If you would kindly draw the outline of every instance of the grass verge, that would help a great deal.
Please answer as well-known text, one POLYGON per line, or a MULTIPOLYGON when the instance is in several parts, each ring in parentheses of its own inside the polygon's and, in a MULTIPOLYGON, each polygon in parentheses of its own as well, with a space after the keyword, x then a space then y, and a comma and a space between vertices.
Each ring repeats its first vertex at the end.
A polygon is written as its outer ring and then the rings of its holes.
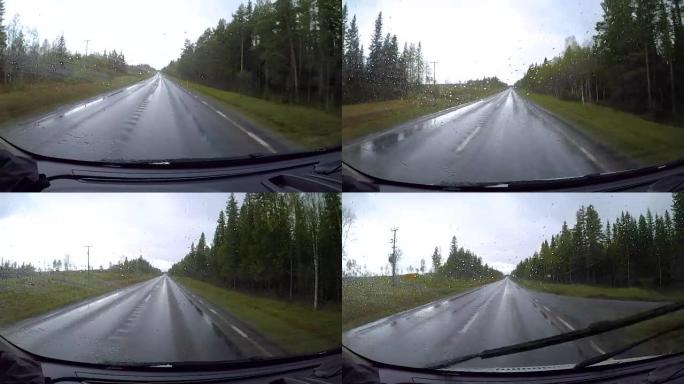
POLYGON ((0 124, 10 123, 25 117, 51 111, 58 107, 82 100, 144 80, 148 76, 140 75, 126 75, 114 78, 108 81, 71 83, 67 82, 48 82, 32 84, 27 84, 17 89, 7 90, 0 89, 0 124))
POLYGON ((436 277, 429 275, 420 275, 414 280, 408 281, 400 280, 395 288, 391 283, 391 277, 383 276, 349 278, 343 281, 342 291, 343 295, 342 320, 342 327, 343 331, 368 323, 372 321, 446 297, 452 296, 478 286, 491 282, 487 281, 482 282, 476 281, 451 279, 443 277, 436 277))
MULTIPOLYGON (((643 323, 639 323, 625 329, 629 342, 634 342, 656 334, 666 329, 675 327, 684 324, 684 315, 675 313, 673 314, 650 320, 643 323)), ((636 355, 668 354, 681 352, 684 348, 684 330, 680 329, 659 337, 634 350, 636 355)))
POLYGON ((606 146, 635 160, 643 166, 659 165, 683 159, 684 137, 684 129, 652 122, 635 115, 623 112, 607 107, 591 104, 582 104, 578 102, 560 100, 554 97, 532 93, 525 93, 526 97, 549 111, 558 115, 606 146))
POLYGON ((42 314, 83 300, 101 295, 154 277, 154 275, 138 275, 124 276, 111 272, 91 271, 89 278, 83 270, 76 272, 63 272, 43 273, 28 277, 0 280, 0 327, 8 326, 16 322, 42 314))
POLYGON ((390 128, 426 115, 487 97, 503 90, 499 88, 490 88, 492 89, 441 86, 438 92, 431 92, 416 94, 400 99, 342 106, 342 139, 344 143, 390 128))
POLYGON ((563 284, 539 282, 521 279, 515 279, 516 283, 533 290, 562 295, 591 298, 644 301, 684 301, 684 292, 672 292, 660 291, 637 287, 624 287, 618 288, 578 284, 563 284))
POLYGON ((293 354, 307 354, 337 348, 341 345, 340 328, 340 311, 339 306, 328 306, 315 311, 308 305, 300 303, 295 303, 247 294, 219 287, 208 283, 185 277, 174 277, 174 279, 193 292, 214 305, 223 309, 240 320, 248 324, 287 352, 293 354))
POLYGON ((321 110, 303 106, 278 103, 244 95, 238 93, 226 91, 175 78, 180 84, 193 91, 211 98, 226 106, 237 110, 263 127, 278 133, 306 149, 314 150, 326 147, 340 147, 340 142, 339 132, 341 123, 339 115, 332 114, 321 110))

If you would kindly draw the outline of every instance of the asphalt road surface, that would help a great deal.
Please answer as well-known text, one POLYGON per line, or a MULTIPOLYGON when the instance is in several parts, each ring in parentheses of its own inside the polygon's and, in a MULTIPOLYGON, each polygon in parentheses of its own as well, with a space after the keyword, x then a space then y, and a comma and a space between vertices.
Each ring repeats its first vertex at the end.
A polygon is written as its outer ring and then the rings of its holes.
POLYGON ((270 357, 269 347, 265 342, 263 347, 256 344, 255 340, 261 343, 260 337, 240 324, 225 324, 225 317, 219 320, 216 315, 220 310, 206 307, 206 302, 196 307, 197 299, 165 275, 146 282, 122 289, 99 298, 22 322, 12 328, 1 331, 3 336, 20 347, 39 355, 66 360, 95 363, 164 363, 198 361, 225 361, 257 356, 270 357), (225 333, 227 327, 231 334, 225 333))
POLYGON ((157 74, 151 78, 127 88, 62 108, 36 120, 31 120, 4 128, 2 135, 6 140, 23 149, 36 154, 63 159, 93 161, 150 161, 239 157, 255 154, 271 154, 292 151, 291 146, 273 134, 256 126, 244 117, 189 92, 161 74, 157 74))
POLYGON ((635 167, 631 162, 607 149, 522 97, 514 89, 510 88, 505 91, 480 101, 456 109, 422 118, 348 145, 344 149, 344 160, 359 170, 376 177, 397 181, 436 185, 475 182, 504 182, 577 177, 595 173, 625 170, 635 167))
MULTIPOLYGON (((438 301, 355 328, 343 334, 343 345, 364 356, 377 361, 414 367, 425 367, 448 359, 554 335, 585 327, 595 321, 610 320, 652 308, 662 303, 577 298, 536 292, 523 288, 510 279, 506 278, 465 294, 438 301)), ((608 351, 610 340, 621 346, 625 344, 620 335, 611 333, 610 339, 595 337, 521 353, 488 359, 475 359, 450 367, 456 369, 483 369, 521 367, 542 367, 577 363, 585 359, 608 351)))

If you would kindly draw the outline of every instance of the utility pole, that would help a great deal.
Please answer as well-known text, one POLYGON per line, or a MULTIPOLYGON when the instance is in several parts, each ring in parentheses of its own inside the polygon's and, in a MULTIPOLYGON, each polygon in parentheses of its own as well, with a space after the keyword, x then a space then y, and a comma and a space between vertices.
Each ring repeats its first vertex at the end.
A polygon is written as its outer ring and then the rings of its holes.
POLYGON ((436 64, 440 63, 438 62, 432 61, 434 62, 429 62, 433 64, 433 82, 436 87, 436 64))
POLYGON ((87 275, 89 279, 90 264, 89 261, 89 249, 94 246, 88 245, 87 245, 83 247, 86 247, 87 249, 87 275))
POLYGON ((392 265, 392 285, 396 287, 396 265, 397 261, 396 248, 396 233, 399 229, 397 227, 390 229, 393 233, 393 237, 390 241, 392 245, 392 254, 390 257, 390 262, 392 265))
POLYGON ((93 41, 91 40, 84 40, 85 43, 86 41, 86 52, 85 57, 89 56, 88 55, 89 42, 93 41))

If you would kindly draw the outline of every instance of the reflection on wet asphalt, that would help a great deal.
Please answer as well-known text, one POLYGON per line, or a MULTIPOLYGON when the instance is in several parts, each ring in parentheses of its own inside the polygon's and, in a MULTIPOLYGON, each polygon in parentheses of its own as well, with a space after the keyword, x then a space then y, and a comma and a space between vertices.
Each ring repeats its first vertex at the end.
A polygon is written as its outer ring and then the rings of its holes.
POLYGON ((359 170, 373 176, 391 180, 428 184, 451 184, 469 182, 500 182, 574 177, 600 172, 626 169, 632 167, 615 158, 585 136, 561 122, 522 97, 514 89, 509 89, 494 96, 435 117, 418 120, 344 147, 344 160, 359 170))
POLYGON ((39 355, 73 361, 96 363, 108 362, 113 363, 161 363, 191 361, 226 361, 243 357, 238 348, 230 343, 205 315, 201 314, 186 298, 176 283, 165 275, 141 284, 123 289, 97 300, 66 311, 39 317, 17 327, 3 331, 3 336, 20 347, 39 355))
MULTIPOLYGON (((343 334, 343 345, 364 357, 377 361, 414 367, 423 367, 452 358, 554 335, 585 327, 596 321, 610 320, 653 308, 663 303, 577 298, 536 292, 524 289, 510 279, 506 278, 463 295, 434 302, 430 304, 353 329, 343 334)), ((488 359, 475 359, 459 364, 457 368, 532 367, 577 363, 587 357, 593 356, 610 347, 602 337, 593 337, 536 350, 488 359)), ((613 334, 612 338, 624 343, 619 337, 613 334)))
POLYGON ((74 160, 97 161, 127 161, 222 158, 244 156, 256 153, 270 154, 291 151, 288 145, 257 131, 245 120, 235 116, 228 116, 201 99, 196 98, 159 73, 150 79, 121 90, 48 115, 41 119, 23 124, 3 127, 3 138, 29 152, 51 157, 74 160))

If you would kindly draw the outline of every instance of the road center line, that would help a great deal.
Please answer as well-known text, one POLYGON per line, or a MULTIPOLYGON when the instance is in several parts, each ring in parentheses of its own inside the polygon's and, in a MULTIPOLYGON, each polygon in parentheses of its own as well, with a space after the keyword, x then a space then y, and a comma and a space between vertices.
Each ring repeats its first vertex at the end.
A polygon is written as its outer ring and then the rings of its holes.
POLYGON ((558 320, 563 323, 563 325, 570 329, 570 330, 574 331, 575 329, 574 327, 569 324, 569 323, 559 316, 557 316, 558 320))
POLYGON ((479 310, 478 312, 476 312, 464 326, 461 330, 458 331, 458 333, 462 334, 467 332, 468 329, 477 318, 479 314, 479 310))
POLYGON ((601 348, 592 340, 590 340, 590 344, 595 350, 601 354, 605 354, 605 351, 601 348))
POLYGON ((232 329, 243 337, 248 339, 248 336, 241 330, 237 327, 233 325, 231 325, 231 327, 232 329))
POLYGON ((462 152, 465 148, 470 142, 477 134, 482 127, 482 125, 478 125, 475 130, 471 132, 464 142, 457 148, 456 152, 458 153, 462 152))

